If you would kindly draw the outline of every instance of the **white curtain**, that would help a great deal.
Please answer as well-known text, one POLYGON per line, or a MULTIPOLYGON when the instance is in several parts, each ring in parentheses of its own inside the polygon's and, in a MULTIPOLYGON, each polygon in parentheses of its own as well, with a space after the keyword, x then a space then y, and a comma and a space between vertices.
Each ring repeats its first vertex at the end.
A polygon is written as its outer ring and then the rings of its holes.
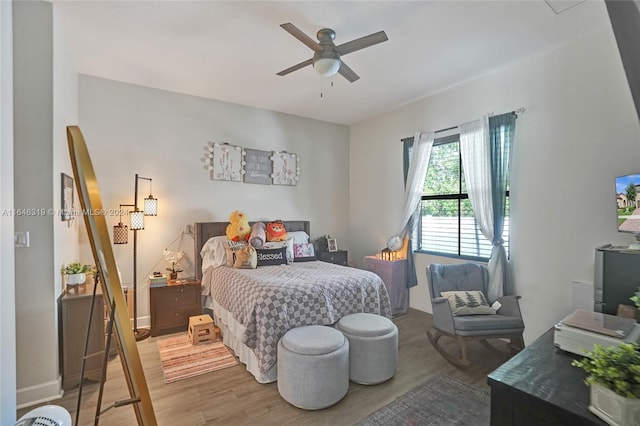
POLYGON ((431 151, 434 139, 434 132, 417 132, 414 137, 414 143, 411 156, 410 164, 405 187, 405 200, 404 207, 397 233, 394 235, 404 236, 406 233, 406 228, 407 224, 416 210, 417 205, 421 198, 431 151))
MULTIPOLYGON (((490 241, 494 241, 493 202, 490 146, 488 116, 484 115, 481 119, 460 125, 460 149, 467 190, 477 224, 485 238, 490 241)), ((490 279, 489 287, 487 295, 491 303, 502 296, 505 279, 504 274, 506 258, 500 255, 499 247, 494 244, 488 266, 490 279)))

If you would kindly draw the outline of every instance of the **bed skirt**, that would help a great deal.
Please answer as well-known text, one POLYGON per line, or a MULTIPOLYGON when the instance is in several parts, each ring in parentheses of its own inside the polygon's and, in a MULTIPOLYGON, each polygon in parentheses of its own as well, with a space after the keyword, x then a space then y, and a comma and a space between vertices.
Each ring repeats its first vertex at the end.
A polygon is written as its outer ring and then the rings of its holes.
POLYGON ((221 329, 223 337, 223 343, 234 351, 235 354, 242 363, 246 365, 246 369, 254 376, 257 382, 262 383, 270 383, 277 381, 277 363, 273 365, 270 369, 263 373, 260 372, 258 361, 254 352, 248 347, 242 343, 241 338, 245 331, 245 327, 235 320, 232 314, 226 310, 209 296, 206 295, 204 307, 213 311, 214 319, 215 324, 221 329))

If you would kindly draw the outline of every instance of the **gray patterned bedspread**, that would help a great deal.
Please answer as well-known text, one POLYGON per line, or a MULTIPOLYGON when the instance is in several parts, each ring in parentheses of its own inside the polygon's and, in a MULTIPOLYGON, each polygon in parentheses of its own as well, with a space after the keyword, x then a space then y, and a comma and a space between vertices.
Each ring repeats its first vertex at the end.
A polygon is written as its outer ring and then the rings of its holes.
POLYGON ((242 339, 243 343, 253 350, 258 360, 261 373, 267 371, 276 361, 278 341, 288 330, 300 326, 318 324, 324 325, 333 324, 345 315, 359 312, 374 313, 391 318, 391 312, 388 294, 381 278, 373 272, 317 261, 275 266, 262 266, 255 269, 236 269, 224 266, 206 270, 202 280, 202 295, 209 295, 233 315, 235 319, 246 328, 242 339))

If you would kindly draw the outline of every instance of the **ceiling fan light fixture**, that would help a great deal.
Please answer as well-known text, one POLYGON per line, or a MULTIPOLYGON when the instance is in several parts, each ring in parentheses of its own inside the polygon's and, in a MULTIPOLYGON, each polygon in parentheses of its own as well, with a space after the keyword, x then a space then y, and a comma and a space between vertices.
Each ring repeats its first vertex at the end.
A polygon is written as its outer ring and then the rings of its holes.
POLYGON ((341 62, 338 58, 321 58, 316 60, 313 64, 314 69, 321 75, 327 77, 332 76, 336 74, 340 68, 341 62))

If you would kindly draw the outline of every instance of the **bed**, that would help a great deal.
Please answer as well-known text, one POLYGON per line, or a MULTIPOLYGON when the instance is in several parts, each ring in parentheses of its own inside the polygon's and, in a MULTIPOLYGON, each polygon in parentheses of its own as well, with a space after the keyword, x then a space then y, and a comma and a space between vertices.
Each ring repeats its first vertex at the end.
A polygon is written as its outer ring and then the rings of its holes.
MULTIPOLYGON (((194 230, 197 278, 201 279, 204 308, 212 311, 216 323, 222 330, 224 343, 233 350, 239 359, 261 384, 277 380, 277 343, 287 330, 296 327, 313 324, 332 325, 343 316, 358 312, 374 313, 390 318, 391 310, 387 291, 381 278, 372 272, 319 261, 301 262, 291 262, 287 265, 261 266, 255 269, 236 269, 225 266, 202 268, 201 250, 210 238, 225 234, 227 222, 195 223, 194 230)), ((309 221, 284 221, 287 232, 304 231, 309 235, 309 221)))

